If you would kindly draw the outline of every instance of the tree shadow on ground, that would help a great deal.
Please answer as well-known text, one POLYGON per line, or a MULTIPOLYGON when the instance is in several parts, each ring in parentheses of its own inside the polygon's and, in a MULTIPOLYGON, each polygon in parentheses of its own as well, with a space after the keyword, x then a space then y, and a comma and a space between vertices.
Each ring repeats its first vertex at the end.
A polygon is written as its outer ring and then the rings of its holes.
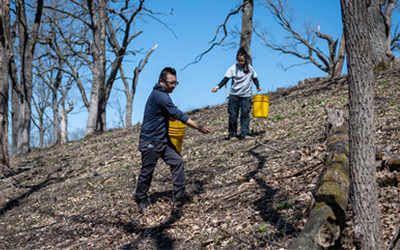
POLYGON ((29 185, 21 185, 21 188, 29 188, 29 190, 16 198, 9 201, 0 209, 0 217, 4 215, 5 215, 6 212, 11 210, 19 206, 23 200, 30 196, 32 194, 36 192, 37 192, 43 188, 56 183, 62 182, 66 179, 64 178, 48 178, 48 179, 36 185, 31 186, 29 185))
POLYGON ((32 164, 39 166, 41 166, 45 165, 41 156, 39 156, 27 161, 21 162, 20 166, 16 168, 11 168, 10 166, 4 165, 0 165, 0 179, 11 178, 20 174, 30 171, 34 168, 32 164))
POLYGON ((267 161, 266 157, 263 156, 255 151, 255 149, 260 146, 256 146, 249 150, 248 152, 252 155, 257 158, 258 162, 257 168, 246 175, 247 180, 254 179, 259 186, 264 190, 264 195, 258 200, 254 203, 256 210, 260 212, 260 216, 264 221, 269 223, 275 227, 280 231, 286 234, 295 232, 291 223, 287 223, 287 221, 275 211, 275 209, 272 204, 273 199, 277 193, 279 191, 272 188, 264 181, 262 177, 258 177, 257 174, 261 172, 265 165, 267 161))

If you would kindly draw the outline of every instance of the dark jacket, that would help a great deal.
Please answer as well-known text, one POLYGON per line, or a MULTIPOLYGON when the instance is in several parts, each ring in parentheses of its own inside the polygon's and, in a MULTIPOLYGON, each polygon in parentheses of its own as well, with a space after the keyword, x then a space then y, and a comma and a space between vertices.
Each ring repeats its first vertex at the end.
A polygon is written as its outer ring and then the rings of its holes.
POLYGON ((189 117, 176 107, 173 103, 169 95, 166 91, 160 84, 161 83, 156 83, 147 101, 145 108, 143 122, 140 133, 140 137, 144 139, 153 141, 162 142, 168 142, 169 138, 168 133, 169 122, 169 118, 171 117, 182 122, 186 124, 189 117))

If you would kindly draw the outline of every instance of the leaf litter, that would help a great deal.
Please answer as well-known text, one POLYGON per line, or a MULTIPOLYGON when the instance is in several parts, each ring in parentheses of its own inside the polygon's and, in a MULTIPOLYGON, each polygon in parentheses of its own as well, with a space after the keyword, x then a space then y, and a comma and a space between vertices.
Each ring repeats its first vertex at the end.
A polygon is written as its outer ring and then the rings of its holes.
MULTIPOLYGON (((193 200, 175 208, 171 200, 171 176, 169 167, 160 160, 155 170, 150 195, 152 204, 143 214, 139 213, 133 197, 141 165, 140 154, 138 147, 139 124, 127 129, 113 129, 101 134, 95 134, 80 140, 40 150, 35 150, 26 156, 11 158, 10 167, 1 167, 0 191, 0 249, 252 249, 256 248, 273 249, 285 249, 291 239, 297 236, 306 222, 312 199, 312 192, 324 164, 327 123, 322 103, 330 108, 347 110, 348 98, 346 77, 342 76, 334 79, 324 78, 309 79, 296 86, 280 89, 270 93, 269 118, 252 118, 250 124, 253 140, 226 141, 228 124, 227 103, 187 112, 192 119, 212 127, 213 133, 204 136, 190 128, 186 130, 182 151, 187 177, 187 191, 193 200)), ((397 61, 393 68, 375 75, 375 94, 376 150, 378 154, 390 146, 388 157, 398 158, 400 154, 400 67, 397 61)), ((377 160, 377 177, 379 192, 379 202, 384 241, 387 247, 399 226, 400 202, 399 173, 380 168, 380 160, 377 160)), ((345 249, 353 249, 351 211, 349 206, 349 217, 339 245, 345 249)))

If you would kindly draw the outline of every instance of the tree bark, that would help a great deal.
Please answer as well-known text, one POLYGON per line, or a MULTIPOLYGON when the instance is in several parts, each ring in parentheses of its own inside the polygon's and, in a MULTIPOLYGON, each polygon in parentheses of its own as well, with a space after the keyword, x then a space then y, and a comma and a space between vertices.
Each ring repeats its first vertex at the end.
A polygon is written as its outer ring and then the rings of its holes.
POLYGON ((244 0, 243 4, 242 23, 242 28, 240 36, 240 47, 242 47, 246 50, 249 55, 249 64, 252 65, 252 61, 251 50, 250 51, 252 33, 253 25, 253 16, 254 4, 254 0, 244 0))
MULTIPOLYGON (((61 84, 62 78, 62 74, 61 70, 58 70, 54 84, 51 88, 52 90, 52 100, 53 120, 53 144, 55 144, 55 145, 60 143, 60 133, 59 114, 59 104, 57 95, 58 93, 59 88, 61 84)), ((61 59, 59 59, 59 65, 63 66, 62 65, 61 59)))
POLYGON ((68 143, 68 132, 67 128, 68 124, 68 113, 72 111, 74 107, 72 102, 69 102, 69 108, 67 109, 65 109, 65 99, 64 97, 61 101, 61 107, 60 116, 61 120, 60 127, 60 134, 61 144, 65 144, 68 143))
POLYGON ((335 77, 340 76, 343 68, 345 57, 346 48, 345 47, 345 36, 343 32, 341 40, 339 45, 337 58, 333 67, 333 72, 332 77, 335 77))
POLYGON ((95 132, 102 132, 106 130, 106 125, 105 108, 106 104, 105 93, 105 86, 106 50, 105 43, 106 45, 106 26, 105 22, 107 15, 106 13, 107 9, 107 0, 99 0, 97 5, 93 0, 87 0, 91 19, 91 29, 93 33, 93 41, 94 45, 92 46, 93 56, 93 76, 88 117, 86 129, 86 136, 95 132))
MULTIPOLYGON (((124 28, 119 27, 118 30, 123 30, 123 37, 121 45, 118 42, 116 34, 117 29, 113 27, 107 15, 107 0, 97 0, 95 5, 92 0, 87 0, 92 23, 90 27, 93 34, 93 46, 91 46, 93 53, 93 61, 94 65, 93 70, 93 77, 88 120, 87 122, 86 135, 96 132, 102 132, 106 130, 106 107, 114 82, 123 59, 126 53, 129 43, 137 36, 143 32, 141 31, 130 36, 132 22, 134 21, 136 16, 144 9, 144 0, 139 0, 138 6, 129 17, 124 15, 121 11, 119 15, 125 24, 124 28), (108 37, 110 41, 109 43, 116 57, 111 66, 110 73, 106 81, 106 47, 105 47, 107 35, 106 27, 108 24, 108 37)), ((125 1, 128 7, 129 1, 125 1)))
POLYGON ((370 3, 367 9, 369 22, 368 22, 370 30, 369 33, 371 40, 372 61, 374 65, 376 71, 383 70, 390 68, 390 63, 394 60, 394 55, 390 48, 391 44, 391 18, 394 7, 394 0, 384 0, 384 6, 386 6, 385 10, 382 10, 382 1, 378 1, 369 1, 370 3))
POLYGON ((349 123, 350 145, 350 171, 352 202, 352 207, 354 215, 354 232, 355 242, 359 244, 358 248, 363 249, 382 249, 382 236, 377 193, 376 174, 374 146, 375 140, 374 113, 374 105, 373 70, 370 35, 368 23, 367 6, 367 2, 363 0, 341 0, 342 16, 346 42, 349 89, 349 123))
POLYGON ((8 76, 11 51, 12 47, 10 23, 10 0, 1 0, 0 13, 0 72, 2 72, 0 79, 0 165, 4 165, 8 166, 9 160, 8 133, 8 128, 9 122, 8 117, 9 83, 8 76))
MULTIPOLYGON (((12 101, 12 126, 13 148, 13 153, 16 155, 27 154, 30 150, 31 111, 32 86, 33 72, 33 60, 35 47, 37 40, 41 17, 42 18, 43 0, 38 0, 34 22, 31 30, 28 30, 29 27, 26 15, 25 4, 25 0, 16 1, 18 25, 18 37, 21 68, 19 81, 14 73, 10 73, 14 83, 20 82, 19 87, 21 92, 17 93, 15 88, 13 88, 12 101)), ((16 72, 15 63, 12 71, 16 72)))

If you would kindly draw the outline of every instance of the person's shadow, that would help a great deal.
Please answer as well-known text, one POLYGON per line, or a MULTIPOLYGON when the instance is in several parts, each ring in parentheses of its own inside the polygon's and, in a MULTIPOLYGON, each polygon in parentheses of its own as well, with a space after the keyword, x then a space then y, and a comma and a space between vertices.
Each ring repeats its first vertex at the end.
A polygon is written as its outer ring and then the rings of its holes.
MULTIPOLYGON (((174 249, 174 242, 165 232, 166 230, 171 228, 173 225, 175 223, 181 219, 183 212, 183 206, 187 203, 191 202, 190 200, 176 204, 174 203, 169 217, 164 221, 156 226, 150 227, 141 227, 136 221, 131 218, 131 221, 127 223, 121 221, 119 226, 120 226, 128 233, 133 233, 139 235, 138 239, 123 246, 122 247, 124 250, 137 249, 139 248, 139 244, 145 240, 151 239, 155 244, 157 248, 161 250, 168 249, 174 249)), ((159 199, 172 199, 172 191, 167 191, 163 192, 156 192, 150 195, 150 199, 153 205, 159 199)), ((195 195, 204 192, 203 183, 202 181, 193 181, 196 185, 196 189, 192 191, 195 195)))

